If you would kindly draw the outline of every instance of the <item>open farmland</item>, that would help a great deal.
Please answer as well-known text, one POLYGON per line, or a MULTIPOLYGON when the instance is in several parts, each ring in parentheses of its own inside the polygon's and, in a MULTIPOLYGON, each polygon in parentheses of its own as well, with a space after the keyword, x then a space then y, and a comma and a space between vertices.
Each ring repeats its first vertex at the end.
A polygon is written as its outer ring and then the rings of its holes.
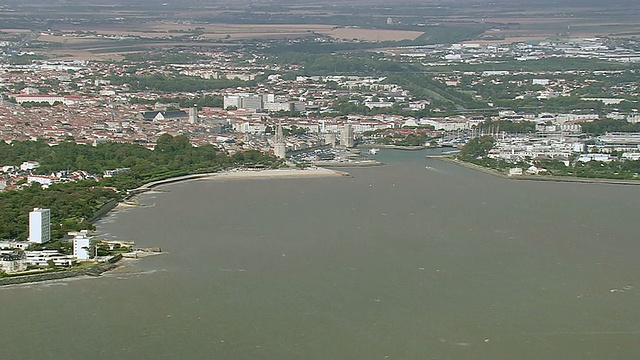
POLYGON ((383 47, 393 46, 392 41, 412 42, 417 45, 464 42, 512 42, 547 39, 559 36, 588 37, 604 36, 617 37, 640 36, 639 4, 616 5, 588 3, 568 6, 562 2, 540 5, 522 2, 504 2, 470 5, 463 1, 439 2, 405 0, 392 5, 383 1, 364 1, 354 0, 339 2, 323 1, 312 4, 296 4, 288 1, 231 3, 186 1, 177 3, 151 1, 141 4, 123 0, 105 3, 97 2, 23 2, 10 0, 0 7, 0 31, 0 40, 31 36, 28 42, 37 44, 22 49, 48 56, 84 59, 117 59, 126 53, 173 46, 192 47, 209 47, 265 44, 281 41, 294 42, 313 39, 321 42, 356 43, 384 43, 383 47))

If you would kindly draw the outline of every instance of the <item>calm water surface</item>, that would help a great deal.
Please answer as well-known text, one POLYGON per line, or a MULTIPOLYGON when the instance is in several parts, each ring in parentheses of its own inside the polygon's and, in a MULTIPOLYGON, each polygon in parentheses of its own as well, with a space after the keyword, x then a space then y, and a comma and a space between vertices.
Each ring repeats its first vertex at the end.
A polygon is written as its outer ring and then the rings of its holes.
POLYGON ((349 169, 352 177, 301 179, 196 181, 163 187, 161 192, 144 195, 141 202, 147 206, 114 213, 101 222, 97 228, 108 237, 135 240, 140 246, 159 246, 169 254, 144 259, 133 264, 134 274, 111 273, 98 279, 81 279, 0 289, 4 330, 0 343, 3 359, 163 359, 510 359, 637 359, 640 353, 640 249, 639 186, 511 181, 423 157, 427 152, 382 151, 376 156, 389 165, 375 168, 349 169))

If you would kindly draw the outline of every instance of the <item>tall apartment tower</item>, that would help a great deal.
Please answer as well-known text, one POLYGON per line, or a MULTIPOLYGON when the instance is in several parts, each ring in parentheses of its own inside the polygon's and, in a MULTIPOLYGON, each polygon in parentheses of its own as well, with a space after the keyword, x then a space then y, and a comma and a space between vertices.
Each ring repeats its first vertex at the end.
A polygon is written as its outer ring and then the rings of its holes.
POLYGON ((341 131, 340 141, 340 145, 346 147, 346 148, 350 148, 354 147, 354 138, 353 129, 351 125, 349 124, 345 124, 341 131))
POLYGON ((189 117, 188 119, 189 123, 194 124, 197 122, 198 118, 198 110, 196 105, 192 106, 194 107, 189 108, 189 117))
POLYGON ((50 239, 50 209, 46 209, 34 208, 34 210, 29 213, 29 242, 38 243, 40 244, 48 242, 50 239))
POLYGON ((278 124, 276 133, 274 141, 274 155, 279 158, 284 159, 286 158, 286 147, 285 140, 283 134, 282 125, 278 124))

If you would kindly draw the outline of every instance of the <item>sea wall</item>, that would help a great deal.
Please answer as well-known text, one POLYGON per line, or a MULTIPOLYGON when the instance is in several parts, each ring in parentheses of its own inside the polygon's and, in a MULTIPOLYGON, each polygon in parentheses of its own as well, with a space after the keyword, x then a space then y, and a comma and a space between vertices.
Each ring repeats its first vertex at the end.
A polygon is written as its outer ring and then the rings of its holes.
POLYGON ((118 266, 117 262, 123 258, 120 254, 115 256, 105 263, 100 263, 88 268, 75 270, 72 269, 28 275, 22 275, 0 278, 0 286, 14 285, 56 280, 81 276, 98 276, 105 272, 113 269, 118 266))
POLYGON ((88 221, 92 223, 104 216, 114 208, 118 205, 117 204, 122 200, 120 199, 114 199, 105 204, 93 214, 93 216, 88 221))

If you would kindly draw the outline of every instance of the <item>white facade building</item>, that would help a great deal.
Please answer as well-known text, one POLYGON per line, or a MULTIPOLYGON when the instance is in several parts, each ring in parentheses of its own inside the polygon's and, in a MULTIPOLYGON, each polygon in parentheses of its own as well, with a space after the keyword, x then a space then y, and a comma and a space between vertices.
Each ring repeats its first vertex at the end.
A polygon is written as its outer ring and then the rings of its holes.
POLYGON ((22 171, 26 171, 33 170, 39 167, 41 165, 37 162, 33 161, 26 161, 28 162, 23 162, 20 166, 20 170, 22 171))
POLYGON ((86 261, 90 259, 89 249, 90 247, 90 239, 85 232, 81 232, 80 234, 76 234, 73 240, 73 256, 78 260, 86 261))
POLYGON ((41 251, 25 251, 26 258, 26 262, 33 265, 40 266, 48 266, 52 262, 57 266, 71 266, 76 261, 73 257, 65 255, 59 253, 55 250, 43 250, 41 251))
POLYGON ((34 208, 34 210, 29 213, 29 242, 38 243, 40 244, 48 242, 50 239, 50 209, 46 209, 34 208))

